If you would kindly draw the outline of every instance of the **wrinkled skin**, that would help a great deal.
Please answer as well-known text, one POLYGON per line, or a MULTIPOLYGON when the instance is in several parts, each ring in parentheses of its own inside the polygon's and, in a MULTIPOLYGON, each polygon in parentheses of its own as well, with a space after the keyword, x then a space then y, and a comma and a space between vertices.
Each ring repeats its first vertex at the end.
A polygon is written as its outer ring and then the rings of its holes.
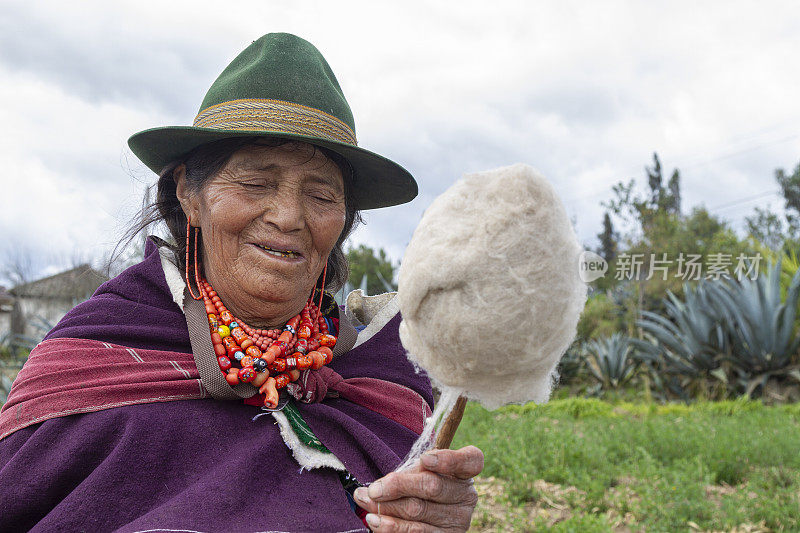
POLYGON ((462 532, 467 530, 478 498, 472 478, 482 472, 484 461, 482 452, 474 446, 469 446, 456 450, 434 450, 423 455, 421 459, 422 464, 402 473, 392 473, 378 480, 367 488, 358 488, 355 495, 357 504, 370 513, 366 518, 371 530, 382 532, 462 532))
POLYGON ((185 183, 185 167, 176 168, 177 196, 192 225, 200 228, 203 239, 203 264, 206 277, 231 312, 251 325, 267 327, 281 326, 302 309, 344 227, 346 211, 343 179, 339 167, 313 146, 302 143, 288 143, 280 146, 250 146, 237 151, 220 171, 207 182, 200 191, 193 191, 185 183), (260 245, 283 251, 295 251, 294 257, 279 257, 265 252, 260 245))

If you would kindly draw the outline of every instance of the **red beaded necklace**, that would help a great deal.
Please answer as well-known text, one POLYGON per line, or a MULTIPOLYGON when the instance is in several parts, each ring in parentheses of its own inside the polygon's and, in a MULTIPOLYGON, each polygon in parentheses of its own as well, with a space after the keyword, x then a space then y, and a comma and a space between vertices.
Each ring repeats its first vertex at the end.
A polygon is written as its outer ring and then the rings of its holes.
POLYGON ((338 339, 330 334, 324 317, 317 306, 309 299, 301 312, 287 322, 282 331, 278 329, 265 330, 253 328, 234 316, 224 305, 207 280, 203 279, 198 284, 206 308, 212 341, 219 366, 229 384, 250 383, 266 396, 264 406, 274 408, 278 402, 278 390, 298 379, 301 370, 317 369, 333 360, 332 348, 338 339))
MULTIPOLYGON (((257 329, 236 318, 224 305, 214 289, 206 280, 200 278, 197 260, 197 230, 194 237, 194 277, 201 296, 195 296, 189 282, 189 238, 190 226, 187 220, 186 277, 190 294, 195 300, 203 299, 208 320, 212 342, 219 366, 228 384, 250 383, 265 395, 264 407, 275 408, 279 402, 278 390, 299 378, 301 370, 316 369, 331 362, 333 355, 332 350, 338 338, 329 333, 325 318, 321 312, 322 290, 319 305, 315 305, 310 297, 302 311, 287 322, 283 329, 257 329)), ((323 288, 327 267, 323 274, 323 288)))

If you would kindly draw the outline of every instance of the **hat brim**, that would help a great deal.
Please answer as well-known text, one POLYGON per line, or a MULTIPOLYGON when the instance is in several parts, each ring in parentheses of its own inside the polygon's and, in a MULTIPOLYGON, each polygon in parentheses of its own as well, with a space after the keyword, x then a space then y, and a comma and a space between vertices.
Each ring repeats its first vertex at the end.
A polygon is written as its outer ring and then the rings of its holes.
POLYGON ((183 157, 195 148, 207 143, 224 139, 246 137, 266 137, 291 139, 305 142, 328 149, 338 154, 348 161, 353 169, 353 190, 358 209, 361 210, 392 206, 408 202, 415 198, 418 192, 418 186, 411 174, 401 166, 386 158, 362 148, 317 137, 268 131, 237 131, 187 126, 173 126, 148 129, 135 134, 128 139, 128 144, 133 153, 149 168, 158 174, 169 164, 183 157))

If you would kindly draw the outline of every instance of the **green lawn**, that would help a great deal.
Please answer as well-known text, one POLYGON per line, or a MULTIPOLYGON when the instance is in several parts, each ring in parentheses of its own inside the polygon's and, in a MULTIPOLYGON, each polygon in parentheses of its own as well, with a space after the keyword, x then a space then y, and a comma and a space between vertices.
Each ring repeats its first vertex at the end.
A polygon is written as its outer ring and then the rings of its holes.
POLYGON ((473 519, 473 531, 666 531, 800 531, 800 404, 770 407, 751 401, 659 405, 653 404, 609 403, 598 400, 574 398, 553 401, 543 406, 511 406, 491 413, 474 404, 469 405, 452 447, 474 444, 485 450, 486 466, 477 484, 482 497, 473 519))

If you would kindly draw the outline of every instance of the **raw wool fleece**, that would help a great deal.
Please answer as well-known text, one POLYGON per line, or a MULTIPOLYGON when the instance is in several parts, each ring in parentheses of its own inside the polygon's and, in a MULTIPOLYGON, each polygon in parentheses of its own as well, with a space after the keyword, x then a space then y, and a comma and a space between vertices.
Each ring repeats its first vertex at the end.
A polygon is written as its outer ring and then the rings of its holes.
POLYGON ((547 180, 526 164, 516 165, 467 175, 435 200, 425 212, 406 251, 399 272, 400 338, 411 360, 426 370, 437 383, 452 388, 492 409, 507 403, 546 402, 552 389, 557 363, 575 336, 577 322, 586 301, 586 286, 579 277, 578 257, 582 251, 562 203, 547 180))

